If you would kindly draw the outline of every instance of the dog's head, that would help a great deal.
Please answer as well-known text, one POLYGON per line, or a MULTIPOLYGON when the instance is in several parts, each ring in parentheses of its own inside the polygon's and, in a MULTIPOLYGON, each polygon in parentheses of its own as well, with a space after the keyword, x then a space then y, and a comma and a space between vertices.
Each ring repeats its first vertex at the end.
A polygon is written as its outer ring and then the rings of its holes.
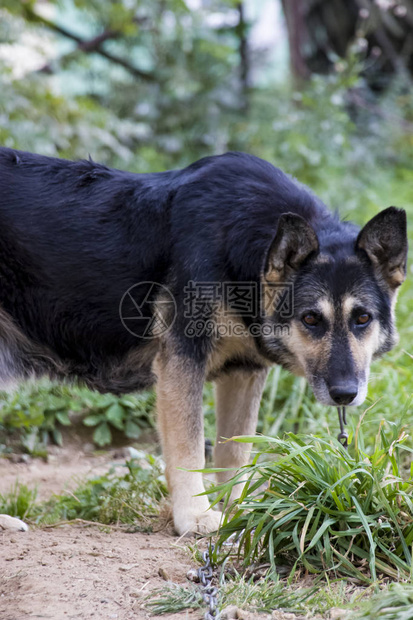
POLYGON ((289 328, 277 339, 264 335, 262 345, 269 355, 278 356, 284 366, 297 374, 306 376, 318 400, 325 405, 359 405, 365 400, 371 360, 392 349, 397 340, 394 319, 394 309, 398 287, 405 280, 407 252, 406 214, 404 210, 391 207, 381 212, 368 222, 358 235, 352 225, 344 225, 332 233, 322 231, 319 238, 312 227, 300 215, 283 214, 269 252, 263 277, 264 293, 272 304, 271 310, 266 312, 266 323, 288 323, 289 328), (288 319, 281 317, 277 301, 282 293, 284 283, 292 287, 293 299, 291 315, 288 319), (280 292, 271 296, 271 288, 280 292))

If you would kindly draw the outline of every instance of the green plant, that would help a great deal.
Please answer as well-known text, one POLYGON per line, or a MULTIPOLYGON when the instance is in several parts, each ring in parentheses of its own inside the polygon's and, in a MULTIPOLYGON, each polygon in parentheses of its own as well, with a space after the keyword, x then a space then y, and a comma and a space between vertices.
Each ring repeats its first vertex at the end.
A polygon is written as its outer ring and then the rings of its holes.
POLYGON ((105 474, 82 482, 72 491, 54 495, 46 502, 36 502, 37 491, 17 482, 10 491, 0 494, 0 512, 27 520, 40 525, 50 525, 63 520, 81 519, 106 524, 136 524, 147 529, 151 526, 152 521, 159 513, 160 504, 167 495, 167 491, 162 460, 158 457, 134 449, 134 456, 123 465, 112 468, 105 474))
POLYGON ((307 607, 310 603, 311 599, 318 590, 317 586, 305 587, 292 587, 287 584, 286 580, 282 580, 270 573, 258 580, 254 574, 248 578, 237 573, 235 577, 224 579, 220 591, 220 605, 221 609, 230 605, 235 605, 245 610, 270 613, 275 609, 292 611, 297 613, 306 611, 307 607))
POLYGON ((218 546, 234 534, 241 535, 237 553, 245 566, 256 561, 268 561, 275 572, 278 564, 288 565, 293 572, 299 566, 312 573, 322 572, 354 577, 365 583, 375 582, 383 575, 395 579, 407 579, 411 575, 413 531, 413 477, 403 480, 401 457, 412 451, 404 444, 407 434, 396 424, 382 422, 380 426, 372 453, 368 454, 364 449, 362 432, 359 425, 354 436, 354 445, 348 453, 335 439, 303 438, 290 434, 284 440, 270 437, 236 438, 239 442, 254 441, 265 448, 256 454, 251 465, 246 466, 226 484, 215 487, 215 503, 223 498, 228 505, 231 489, 247 478, 241 497, 226 515, 218 537, 218 546))
POLYGON ((26 451, 35 455, 44 453, 46 447, 51 440, 58 445, 62 445, 62 434, 59 426, 70 426, 70 421, 68 412, 75 407, 75 400, 68 386, 58 386, 45 381, 35 383, 30 382, 22 385, 17 392, 1 393, 0 426, 7 432, 16 432, 20 433, 22 444, 26 451))
POLYGON ((36 489, 29 489, 26 485, 16 482, 10 491, 3 494, 0 493, 0 513, 19 518, 23 520, 28 517, 33 518, 39 511, 39 507, 36 503, 37 491, 36 489))
POLYGON ((92 439, 100 446, 108 445, 112 440, 112 428, 123 431, 128 438, 137 439, 143 430, 152 427, 151 415, 155 398, 153 392, 146 392, 136 395, 117 397, 111 394, 101 394, 93 392, 82 386, 61 384, 56 384, 44 380, 36 383, 31 382, 21 385, 17 391, 9 393, 5 392, 1 393, 0 418, 0 427, 5 435, 12 432, 19 434, 21 443, 27 452, 34 455, 43 455, 50 441, 59 445, 63 444, 62 426, 67 428, 71 423, 70 414, 75 413, 82 415, 85 426, 96 426, 92 439))
MULTIPOLYGON (((258 580, 252 575, 249 579, 237 574, 230 577, 221 576, 219 587, 218 608, 222 611, 226 606, 234 605, 245 611, 270 613, 275 609, 293 611, 298 613, 307 611, 313 597, 317 591, 317 587, 300 588, 288 586, 284 581, 270 575, 258 580)), ((186 609, 198 609, 205 606, 198 586, 194 585, 183 586, 173 583, 156 590, 146 597, 145 606, 152 614, 176 613, 186 609)))
POLYGON ((154 405, 154 394, 150 392, 132 396, 132 395, 117 397, 111 394, 106 394, 102 395, 94 393, 89 393, 85 399, 84 403, 88 410, 88 415, 83 419, 83 423, 87 426, 96 427, 93 436, 93 440, 97 445, 102 446, 110 444, 112 440, 112 434, 111 427, 124 432, 127 437, 133 439, 138 439, 142 431, 150 426, 149 417, 154 405))
POLYGON ((163 471, 163 463, 159 458, 136 450, 133 459, 127 461, 120 472, 118 468, 111 468, 108 473, 86 481, 82 483, 72 492, 53 496, 50 500, 41 506, 36 518, 37 523, 48 524, 63 520, 73 520, 77 518, 107 524, 131 524, 138 523, 145 527, 149 527, 154 517, 158 515, 160 502, 164 499, 167 494, 166 483, 163 471))
POLYGON ((172 583, 163 588, 159 588, 151 592, 145 599, 145 607, 154 615, 160 615, 168 613, 177 613, 184 610, 191 609, 201 609, 204 605, 199 587, 193 586, 185 587, 172 583))

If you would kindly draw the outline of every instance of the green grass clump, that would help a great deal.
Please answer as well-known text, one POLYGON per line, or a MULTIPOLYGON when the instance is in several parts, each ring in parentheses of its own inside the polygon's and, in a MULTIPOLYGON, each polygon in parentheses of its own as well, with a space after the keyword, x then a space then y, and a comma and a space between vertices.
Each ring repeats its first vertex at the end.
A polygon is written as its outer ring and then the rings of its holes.
POLYGON ((171 614, 190 609, 202 609, 205 605, 199 587, 191 585, 187 587, 182 586, 174 583, 170 583, 163 588, 159 588, 151 592, 145 599, 145 608, 153 615, 171 614))
MULTIPOLYGON (((220 611, 233 604, 244 611, 271 613, 275 609, 292 611, 298 613, 307 611, 307 604, 314 595, 317 587, 301 588, 288 587, 285 582, 268 576, 256 582, 252 576, 248 579, 238 574, 233 578, 225 579, 223 575, 219 586, 218 607, 220 611)), ((146 598, 145 607, 154 615, 170 614, 189 609, 205 608, 205 604, 202 599, 199 586, 195 585, 182 586, 171 582, 163 588, 154 591, 146 598)))
POLYGON ((254 612, 262 612, 271 613, 274 609, 299 613, 308 611, 308 607, 318 588, 314 586, 310 587, 290 587, 285 580, 281 580, 271 574, 257 580, 253 574, 250 578, 237 574, 235 578, 226 580, 221 584, 219 605, 221 610, 230 605, 235 605, 243 610, 254 612))
POLYGON ((0 493, 0 513, 19 518, 23 520, 27 518, 31 518, 35 516, 39 513, 39 507, 36 503, 37 491, 36 489, 31 489, 26 485, 16 482, 12 488, 7 492, 3 494, 0 493))
POLYGON ((167 494, 166 483, 161 460, 157 457, 143 453, 139 453, 139 460, 130 460, 125 463, 126 474, 121 475, 112 467, 107 474, 88 480, 81 484, 74 491, 54 496, 43 506, 41 516, 36 519, 39 524, 50 524, 58 521, 80 519, 107 524, 131 524, 138 523, 147 527, 153 518, 159 514, 159 504, 167 494))
POLYGON ((238 441, 253 441, 266 446, 255 457, 252 463, 236 474, 228 483, 214 488, 218 493, 215 502, 224 497, 227 503, 233 485, 241 483, 242 478, 248 478, 240 499, 226 515, 218 537, 219 546, 235 533, 240 535, 238 554, 246 566, 256 561, 269 562, 274 572, 279 565, 305 569, 312 573, 326 572, 335 576, 350 576, 366 583, 375 582, 383 576, 401 580, 411 577, 413 530, 413 478, 402 479, 402 456, 410 455, 409 448, 402 445, 407 435, 398 425, 381 423, 373 451, 369 456, 362 448, 362 435, 359 426, 354 437, 354 445, 348 453, 335 439, 303 438, 290 434, 285 440, 269 437, 237 438, 238 441))
POLYGON ((54 495, 44 503, 36 502, 37 491, 16 482, 10 491, 0 495, 0 512, 23 519, 41 526, 79 519, 105 524, 134 524, 147 529, 159 513, 160 505, 167 494, 162 459, 136 450, 134 457, 121 466, 125 470, 119 473, 119 468, 112 467, 106 474, 81 482, 75 490, 54 495))

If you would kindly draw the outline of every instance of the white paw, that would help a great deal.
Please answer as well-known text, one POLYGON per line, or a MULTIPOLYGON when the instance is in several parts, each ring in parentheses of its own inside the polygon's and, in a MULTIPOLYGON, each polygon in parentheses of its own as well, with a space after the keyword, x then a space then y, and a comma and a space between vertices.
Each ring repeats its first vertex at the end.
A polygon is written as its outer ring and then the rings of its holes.
POLYGON ((28 531, 28 527, 26 523, 25 523, 20 519, 3 514, 0 514, 0 530, 23 531, 28 531))
POLYGON ((174 511, 174 524, 176 532, 181 536, 194 533, 203 534, 207 534, 218 529, 221 521, 222 513, 211 509, 202 512, 178 511, 174 511))

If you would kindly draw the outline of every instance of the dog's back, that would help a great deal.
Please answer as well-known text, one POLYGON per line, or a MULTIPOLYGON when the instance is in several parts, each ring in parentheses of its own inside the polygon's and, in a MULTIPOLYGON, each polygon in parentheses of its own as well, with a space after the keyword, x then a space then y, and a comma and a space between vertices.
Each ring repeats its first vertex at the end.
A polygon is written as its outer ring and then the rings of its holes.
MULTIPOLYGON (((119 302, 125 292, 137 282, 153 280, 162 283, 167 269, 169 251, 167 204, 169 179, 174 173, 139 175, 109 169, 90 161, 71 162, 0 148, 0 306, 2 314, 2 334, 9 346, 3 348, 3 378, 9 378, 4 366, 13 367, 18 375, 42 372, 50 366, 52 373, 79 376, 100 389, 119 391, 121 386, 102 385, 104 369, 117 363, 139 344, 139 340, 122 327, 119 317, 119 302), (16 352, 23 347, 26 351, 21 356, 16 352)), ((143 387, 136 376, 134 384, 124 389, 143 387)))

